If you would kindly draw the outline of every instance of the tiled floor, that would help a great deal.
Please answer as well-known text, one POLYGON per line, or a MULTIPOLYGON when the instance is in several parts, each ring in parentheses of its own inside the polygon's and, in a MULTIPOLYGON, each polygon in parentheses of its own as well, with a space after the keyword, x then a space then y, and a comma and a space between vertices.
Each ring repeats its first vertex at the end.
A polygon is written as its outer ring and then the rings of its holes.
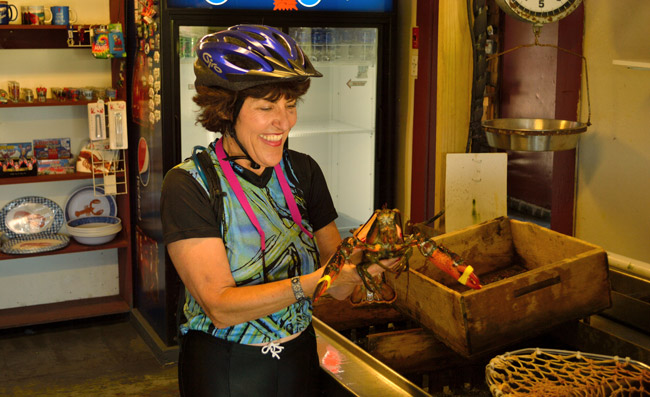
POLYGON ((161 365, 127 318, 116 317, 8 330, 0 330, 0 396, 68 396, 72 397, 103 396, 178 396, 176 364, 161 365))

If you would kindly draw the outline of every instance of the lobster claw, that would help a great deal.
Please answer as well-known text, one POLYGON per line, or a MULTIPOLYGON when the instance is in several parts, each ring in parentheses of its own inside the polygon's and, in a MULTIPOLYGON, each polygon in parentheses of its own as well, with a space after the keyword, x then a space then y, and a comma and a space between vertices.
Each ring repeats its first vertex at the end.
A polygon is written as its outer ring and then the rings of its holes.
POLYGON ((420 251, 431 263, 435 264, 438 268, 451 276, 460 283, 474 289, 481 289, 480 281, 474 272, 472 266, 460 264, 457 255, 442 246, 437 245, 431 240, 426 240, 418 245, 420 251))
MULTIPOLYGON (((470 266, 463 265, 459 265, 454 269, 458 275, 459 273, 458 281, 462 284, 473 289, 481 289, 482 287, 478 278, 473 272, 474 269, 470 266)), ((452 276, 456 277, 453 273, 452 276)))
POLYGON ((325 269, 322 276, 319 280, 312 298, 312 302, 315 303, 329 288, 332 282, 338 275, 342 267, 348 260, 352 250, 352 242, 351 238, 347 238, 341 244, 334 255, 332 255, 325 265, 325 269))
POLYGON ((322 277, 320 278, 316 287, 312 298, 312 302, 315 303, 329 288, 332 282, 336 277, 340 271, 340 266, 336 267, 334 263, 333 265, 334 255, 328 262, 325 270, 322 277))
MULTIPOLYGON (((337 274, 326 274, 324 273, 323 277, 319 280, 312 298, 312 302, 315 303, 321 296, 325 294, 330 285, 333 278, 337 274)), ((326 273, 332 273, 326 271, 326 273)))

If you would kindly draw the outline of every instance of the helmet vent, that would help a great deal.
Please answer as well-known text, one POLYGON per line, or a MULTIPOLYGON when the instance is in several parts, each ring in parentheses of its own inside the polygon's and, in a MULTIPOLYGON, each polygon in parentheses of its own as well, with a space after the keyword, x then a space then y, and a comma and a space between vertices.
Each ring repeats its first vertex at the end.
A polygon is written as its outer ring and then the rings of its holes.
POLYGON ((254 32, 246 31, 240 31, 243 33, 249 36, 255 40, 258 41, 262 42, 266 41, 266 38, 263 36, 254 32))
POLYGON ((202 40, 200 41, 205 42, 219 42, 220 40, 218 36, 217 38, 214 34, 211 34, 204 36, 202 40))
POLYGON ((305 65, 306 61, 304 52, 300 49, 297 52, 297 60, 300 65, 305 65))
POLYGON ((273 33, 274 38, 283 46, 288 53, 292 53, 292 50, 286 40, 283 36, 276 34, 278 33, 273 33))
POLYGON ((238 38, 227 36, 229 37, 224 37, 224 42, 226 42, 230 44, 233 44, 242 48, 246 48, 248 46, 245 42, 238 38))
POLYGON ((263 66, 251 59, 239 54, 234 53, 223 56, 227 61, 240 68, 246 70, 261 70, 263 66))
POLYGON ((284 64, 286 64, 286 60, 279 54, 274 50, 271 48, 267 48, 267 51, 271 54, 273 58, 283 63, 284 64))

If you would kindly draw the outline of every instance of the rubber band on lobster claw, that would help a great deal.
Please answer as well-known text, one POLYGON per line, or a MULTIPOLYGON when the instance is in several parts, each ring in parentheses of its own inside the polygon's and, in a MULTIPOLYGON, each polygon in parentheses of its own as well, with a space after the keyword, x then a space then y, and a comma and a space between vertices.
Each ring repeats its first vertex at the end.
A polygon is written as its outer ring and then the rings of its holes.
POLYGON ((424 257, 440 269, 454 278, 461 284, 473 289, 481 289, 480 281, 476 275, 472 266, 462 264, 462 259, 456 254, 441 245, 437 245, 430 239, 419 244, 419 248, 424 257))

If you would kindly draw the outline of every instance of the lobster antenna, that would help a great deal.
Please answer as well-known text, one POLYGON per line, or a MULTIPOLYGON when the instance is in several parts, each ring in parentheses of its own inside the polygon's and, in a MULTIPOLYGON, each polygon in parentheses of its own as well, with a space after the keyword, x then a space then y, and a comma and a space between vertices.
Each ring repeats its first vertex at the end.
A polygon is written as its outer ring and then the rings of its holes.
POLYGON ((435 215, 430 219, 427 221, 423 223, 427 225, 428 225, 433 223, 444 214, 444 210, 441 210, 440 212, 435 215))

